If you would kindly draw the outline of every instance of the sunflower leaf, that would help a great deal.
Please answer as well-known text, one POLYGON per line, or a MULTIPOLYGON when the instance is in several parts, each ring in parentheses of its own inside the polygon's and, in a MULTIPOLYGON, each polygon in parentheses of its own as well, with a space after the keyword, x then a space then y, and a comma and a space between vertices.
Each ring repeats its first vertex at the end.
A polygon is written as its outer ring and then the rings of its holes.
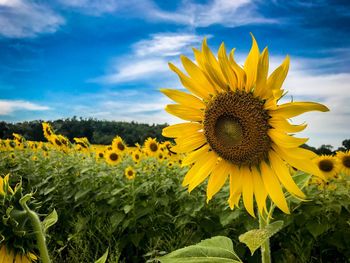
POLYGON ((299 171, 293 175, 293 179, 300 189, 302 189, 306 187, 309 181, 312 176, 310 174, 299 171))
POLYGON ((46 218, 42 221, 42 225, 45 232, 49 229, 48 228, 55 224, 58 220, 58 216, 56 210, 54 209, 49 215, 45 217, 46 218))
POLYGON ((180 263, 184 262, 195 263, 203 263, 207 262, 220 263, 237 263, 242 262, 238 256, 233 249, 233 245, 232 241, 228 238, 223 236, 217 236, 212 238, 204 240, 197 244, 180 249, 174 251, 164 256, 157 259, 162 263, 180 263))
POLYGON ((261 229, 254 229, 247 232, 239 236, 239 241, 247 245, 250 250, 252 255, 253 255, 256 250, 268 239, 272 237, 275 234, 282 229, 284 222, 280 220, 272 223, 261 229))
POLYGON ((93 263, 105 263, 107 259, 109 250, 107 247, 107 249, 103 255, 97 260, 93 263))

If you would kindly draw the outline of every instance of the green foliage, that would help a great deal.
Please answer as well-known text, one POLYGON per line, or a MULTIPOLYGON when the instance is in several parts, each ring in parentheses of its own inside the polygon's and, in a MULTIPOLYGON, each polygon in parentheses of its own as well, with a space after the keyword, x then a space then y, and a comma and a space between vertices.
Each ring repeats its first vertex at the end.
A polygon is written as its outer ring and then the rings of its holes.
MULTIPOLYGON (((118 135, 122 137, 127 144, 132 146, 136 143, 142 144, 148 137, 156 138, 161 141, 166 140, 161 134, 163 128, 167 126, 166 124, 153 124, 153 125, 131 122, 123 122, 98 120, 90 118, 86 119, 73 117, 62 120, 49 121, 49 122, 56 132, 65 136, 71 140, 72 143, 74 137, 87 137, 90 142, 94 144, 110 144, 115 136, 118 135)), ((36 141, 46 141, 43 135, 42 126, 42 121, 29 121, 31 122, 26 122, 11 124, 13 123, 0 122, 0 139, 12 138, 12 133, 17 133, 23 135, 27 140, 36 141)))
MULTIPOLYGON (((58 222, 50 227, 47 239, 50 252, 54 262, 65 263, 95 262, 109 249, 107 262, 156 262, 156 258, 182 247, 190 246, 213 236, 226 236, 231 239, 237 255, 245 262, 258 262, 260 257, 258 251, 252 256, 247 247, 238 241, 238 236, 248 231, 258 228, 258 222, 241 209, 230 210, 227 203, 229 190, 227 185, 207 205, 205 201, 205 184, 190 193, 180 185, 187 169, 176 166, 170 167, 151 158, 135 165, 129 156, 117 166, 110 166, 103 162, 97 162, 94 158, 81 154, 66 154, 52 151, 48 159, 34 152, 26 151, 17 151, 14 158, 10 158, 8 153, 0 153, 0 174, 12 173, 11 182, 19 182, 21 177, 24 189, 28 192, 34 192, 32 206, 40 214, 45 214, 49 211, 57 210, 58 222), (130 165, 135 166, 136 178, 130 181, 124 177, 124 169, 130 165), (31 159, 33 154, 39 158, 35 161, 31 159)), ((319 189, 318 185, 306 186, 309 176, 303 173, 297 173, 294 178, 298 185, 303 186, 307 197, 305 202, 289 197, 291 215, 287 215, 275 209, 273 221, 283 220, 284 228, 270 239, 273 262, 349 262, 350 210, 349 177, 343 177, 319 189)))
POLYGON ((180 249, 170 253, 167 255, 157 259, 162 263, 180 263, 184 262, 197 263, 211 262, 216 263, 237 263, 242 262, 238 256, 234 251, 232 242, 229 238, 221 236, 217 236, 212 238, 204 240, 197 244, 180 249))
POLYGON ((264 227, 265 228, 255 229, 251 230, 239 236, 239 241, 247 245, 250 250, 252 255, 253 255, 256 250, 261 247, 261 246, 266 240, 270 238, 275 234, 282 229, 283 225, 283 221, 276 221, 272 223, 264 227))

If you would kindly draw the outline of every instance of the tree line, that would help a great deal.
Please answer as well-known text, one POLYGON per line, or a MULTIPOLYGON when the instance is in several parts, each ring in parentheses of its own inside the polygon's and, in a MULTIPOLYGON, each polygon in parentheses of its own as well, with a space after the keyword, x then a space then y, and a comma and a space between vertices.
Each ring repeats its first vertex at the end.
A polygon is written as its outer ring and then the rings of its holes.
MULTIPOLYGON (((114 137, 118 135, 121 136, 128 145, 132 146, 137 143, 141 144, 149 137, 156 138, 160 141, 167 140, 161 134, 164 127, 168 126, 168 124, 153 124, 151 125, 142 123, 114 121, 99 120, 91 118, 86 119, 74 117, 73 118, 61 119, 47 122, 52 125, 56 133, 64 135, 72 141, 74 137, 87 137, 92 144, 101 144, 106 145, 110 144, 114 137)), ((39 120, 33 120, 35 121, 30 121, 15 123, 0 122, 0 138, 2 139, 13 138, 12 134, 17 133, 23 135, 27 140, 36 141, 47 141, 44 137, 41 125, 43 121, 39 120)), ((336 149, 332 145, 324 144, 317 148, 307 145, 302 146, 319 154, 332 154, 337 151, 344 151, 350 149, 350 139, 346 139, 342 141, 342 146, 336 149)))
MULTIPOLYGON (((74 137, 86 137, 90 143, 107 145, 111 143, 114 137, 118 135, 122 137, 127 144, 132 146, 137 143, 141 144, 149 137, 156 138, 160 141, 167 140, 161 134, 164 127, 169 126, 166 124, 155 124, 151 125, 142 123, 131 122, 113 121, 99 120, 91 118, 86 119, 74 117, 73 118, 61 119, 47 122, 54 128, 55 133, 65 135, 72 143, 74 137)), ((46 141, 43 133, 41 120, 35 120, 15 123, 0 122, 0 138, 2 139, 13 138, 12 134, 17 133, 23 135, 27 140, 36 141, 46 141)))

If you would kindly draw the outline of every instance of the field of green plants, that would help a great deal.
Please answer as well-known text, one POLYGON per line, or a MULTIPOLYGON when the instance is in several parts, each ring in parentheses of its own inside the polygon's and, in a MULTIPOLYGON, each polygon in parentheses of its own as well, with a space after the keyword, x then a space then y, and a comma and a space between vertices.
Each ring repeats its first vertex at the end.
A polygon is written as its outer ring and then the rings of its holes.
MULTIPOLYGON (((190 193, 180 185, 188 168, 181 166, 181 156, 174 155, 164 145, 154 141, 158 148, 155 155, 146 149, 147 145, 129 148, 125 145, 124 153, 116 151, 120 158, 115 164, 106 161, 107 145, 101 152, 101 146, 87 145, 85 150, 82 143, 71 144, 66 148, 47 143, 27 142, 18 135, 14 140, 2 141, 2 150, 0 154, 1 191, 2 201, 1 208, 2 218, 0 233, 4 246, 15 253, 39 257, 35 236, 31 225, 27 220, 19 219, 10 210, 21 210, 19 200, 27 194, 32 194, 28 204, 50 228, 45 232, 49 255, 54 263, 95 262, 103 255, 107 255, 106 262, 159 262, 160 257, 173 251, 215 236, 224 236, 232 239, 234 251, 243 262, 261 262, 258 249, 252 256, 246 244, 240 242, 238 237, 247 231, 258 228, 258 222, 242 208, 230 209, 227 203, 229 187, 225 186, 210 202, 206 202, 206 185, 204 184, 190 193), (49 220, 53 216, 57 212, 57 222, 48 223, 43 219, 50 214, 49 220), (135 151, 140 154, 139 160, 135 160, 135 151), (103 151, 106 156, 98 156, 103 151), (128 169, 133 172, 128 176, 128 169)), ((349 176, 340 173, 327 182, 316 181, 305 173, 295 171, 294 179, 306 194, 307 200, 299 200, 290 196, 287 198, 291 209, 291 215, 284 214, 277 209, 273 215, 273 221, 283 221, 282 229, 270 239, 273 262, 348 262, 350 255, 350 209, 349 176)), ((13 262, 31 262, 24 257, 13 262)), ((184 262, 182 261, 167 261, 163 262, 184 262)))

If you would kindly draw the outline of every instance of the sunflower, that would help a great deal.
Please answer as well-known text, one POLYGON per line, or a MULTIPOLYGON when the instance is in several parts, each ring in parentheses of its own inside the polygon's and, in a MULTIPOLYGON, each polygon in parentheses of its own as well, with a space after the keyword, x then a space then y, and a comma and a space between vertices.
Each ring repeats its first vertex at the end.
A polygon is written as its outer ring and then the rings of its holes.
POLYGON ((140 150, 138 149, 136 150, 134 150, 131 155, 134 162, 137 163, 141 160, 142 154, 140 150))
POLYGON ((29 263, 37 261, 37 257, 32 253, 28 252, 30 253, 25 254, 19 253, 15 254, 13 250, 7 248, 6 245, 2 245, 0 251, 0 262, 4 262, 24 263, 29 263))
POLYGON ((50 124, 45 122, 43 122, 42 125, 44 136, 49 142, 51 137, 53 134, 54 136, 54 132, 50 124))
POLYGON ((119 152, 123 152, 126 151, 127 148, 123 140, 120 136, 118 136, 113 139, 112 144, 113 149, 114 149, 119 152))
POLYGON ((347 175, 350 175, 350 150, 344 152, 340 152, 342 151, 337 152, 336 157, 340 166, 341 172, 347 175))
POLYGON ((129 166, 125 169, 124 173, 127 179, 131 180, 135 178, 136 173, 134 169, 130 166, 129 166))
POLYGON ((325 155, 321 155, 313 160, 318 167, 320 171, 326 179, 329 179, 336 178, 339 172, 339 166, 335 157, 333 156, 325 155))
POLYGON ((197 65, 185 56, 181 56, 182 63, 189 76, 187 76, 174 65, 169 63, 170 68, 178 75, 182 83, 192 94, 177 90, 165 89, 160 90, 166 95, 177 103, 166 106, 166 111, 188 122, 173 125, 163 129, 163 135, 170 138, 175 138, 176 145, 171 150, 178 153, 189 153, 183 160, 184 165, 194 164, 184 178, 183 184, 191 191, 209 177, 207 188, 207 202, 223 187, 229 177, 230 193, 229 204, 232 209, 237 205, 242 195, 245 208, 254 217, 254 196, 260 213, 266 212, 266 201, 267 195, 285 214, 290 212, 281 185, 290 193, 300 198, 306 197, 293 180, 288 168, 287 164, 309 173, 323 177, 316 165, 310 160, 317 156, 312 152, 299 147, 306 142, 307 138, 297 138, 289 134, 302 131, 307 125, 293 125, 289 123, 288 119, 308 111, 316 110, 328 112, 328 108, 321 104, 310 102, 293 102, 277 105, 285 91, 281 88, 289 67, 289 56, 268 78, 268 48, 260 52, 256 41, 252 35, 252 46, 242 69, 234 60, 234 50, 227 56, 224 44, 220 46, 217 59, 208 47, 205 39, 201 50, 193 49, 197 65))
POLYGON ((144 143, 144 148, 146 153, 151 156, 156 156, 159 150, 159 145, 156 139, 154 138, 148 138, 144 143))
POLYGON ((105 151, 102 149, 98 149, 98 151, 97 149, 95 153, 96 157, 96 160, 104 159, 105 155, 105 151))
POLYGON ((116 165, 117 164, 121 161, 121 157, 119 153, 114 150, 109 150, 105 152, 105 158, 108 164, 112 165, 116 165))

